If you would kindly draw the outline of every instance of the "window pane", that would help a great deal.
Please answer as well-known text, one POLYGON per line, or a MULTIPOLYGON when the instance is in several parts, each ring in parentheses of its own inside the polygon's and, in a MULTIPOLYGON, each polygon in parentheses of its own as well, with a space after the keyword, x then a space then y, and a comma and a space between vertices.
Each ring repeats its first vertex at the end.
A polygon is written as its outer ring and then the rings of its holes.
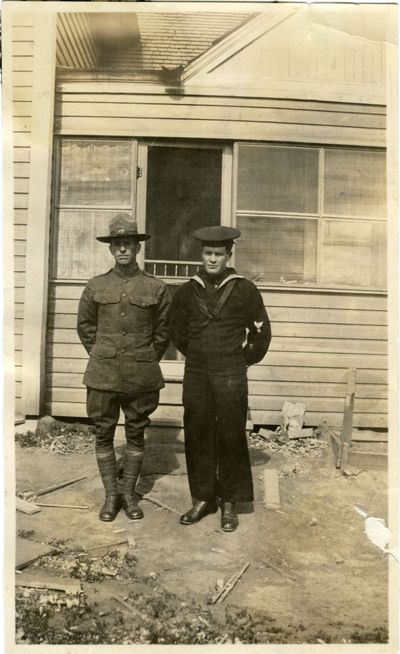
POLYGON ((386 206, 385 152, 360 151, 327 149, 325 153, 324 204, 324 214, 329 215, 385 218, 386 206))
POLYGON ((238 210, 251 211, 304 213, 316 213, 318 209, 318 163, 319 153, 318 149, 276 147, 251 145, 239 145, 237 206, 238 210))
POLYGON ((113 214, 113 212, 77 210, 61 210, 58 214, 58 236, 55 243, 55 252, 53 264, 53 278, 60 279, 82 279, 86 280, 95 275, 107 272, 114 264, 114 260, 109 252, 108 245, 96 240, 96 236, 109 234, 109 222, 113 214))
POLYGON ((238 272, 259 283, 268 282, 286 283, 285 282, 314 284, 316 280, 317 222, 313 220, 291 219, 249 216, 239 216, 237 224, 242 233, 235 249, 235 259, 238 272))
POLYGON ((61 150, 60 193, 59 204, 64 205, 130 207, 132 202, 131 196, 133 184, 133 142, 114 142, 97 140, 99 141, 62 141, 61 150))
POLYGON ((329 286, 347 286, 370 287, 378 289, 384 289, 386 285, 386 230, 384 224, 377 222, 354 222, 338 220, 323 220, 321 284, 329 286))
MULTIPOLYGON (((150 147, 148 157, 148 173, 146 219, 147 231, 153 236, 146 244, 146 260, 177 261, 200 261, 199 244, 192 236, 194 230, 200 227, 220 224, 221 198, 222 151, 218 149, 166 147, 150 147)), ((164 274, 174 274, 172 268, 164 274)))

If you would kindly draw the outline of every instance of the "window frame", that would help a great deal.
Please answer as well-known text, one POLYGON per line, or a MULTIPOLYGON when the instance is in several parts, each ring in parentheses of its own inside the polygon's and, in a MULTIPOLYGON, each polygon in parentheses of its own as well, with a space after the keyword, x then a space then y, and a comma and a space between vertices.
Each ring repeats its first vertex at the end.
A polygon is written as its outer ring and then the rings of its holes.
POLYGON ((316 280, 316 284, 304 283, 294 284, 290 282, 282 283, 269 281, 255 282, 259 290, 269 290, 301 292, 347 293, 366 294, 387 295, 387 288, 363 287, 353 285, 335 286, 325 286, 320 283, 323 257, 322 252, 323 226, 325 221, 331 220, 347 222, 352 221, 367 223, 383 223, 387 226, 387 214, 384 219, 375 217, 345 216, 323 213, 324 205, 324 174, 325 154, 326 150, 336 150, 382 152, 386 155, 386 149, 376 147, 348 146, 337 144, 332 145, 259 141, 236 141, 233 147, 233 187, 232 210, 232 226, 237 227, 238 217, 242 216, 247 217, 255 216, 287 219, 316 220, 317 224, 316 280), (318 214, 289 212, 241 210, 237 209, 239 164, 239 150, 242 145, 257 147, 307 149, 319 150, 318 181, 318 214))

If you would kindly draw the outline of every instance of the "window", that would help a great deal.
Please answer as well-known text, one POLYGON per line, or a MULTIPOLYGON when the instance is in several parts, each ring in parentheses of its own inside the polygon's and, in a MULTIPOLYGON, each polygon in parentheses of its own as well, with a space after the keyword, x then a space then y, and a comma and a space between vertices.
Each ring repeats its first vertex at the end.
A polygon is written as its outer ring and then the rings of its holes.
POLYGON ((285 146, 260 144, 238 144, 237 149, 237 178, 236 223, 243 234, 236 252, 236 268, 259 284, 285 284, 342 288, 384 289, 386 284, 386 241, 385 220, 386 206, 385 153, 379 150, 285 146))
POLYGON ((59 280, 86 280, 93 276, 104 272, 114 264, 106 246, 96 240, 96 236, 108 233, 110 219, 119 211, 134 213, 136 172, 136 142, 131 140, 73 139, 61 139, 58 143, 58 149, 56 177, 59 181, 54 197, 52 277, 59 280))

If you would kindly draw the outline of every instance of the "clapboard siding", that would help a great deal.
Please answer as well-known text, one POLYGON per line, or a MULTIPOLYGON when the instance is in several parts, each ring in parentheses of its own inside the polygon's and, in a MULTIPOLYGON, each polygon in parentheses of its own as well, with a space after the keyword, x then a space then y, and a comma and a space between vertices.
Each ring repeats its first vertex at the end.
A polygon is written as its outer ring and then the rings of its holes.
MULTIPOLYGON (((263 298, 272 322, 273 337, 269 353, 261 363, 249 369, 249 404, 252 423, 278 424, 283 400, 305 402, 307 409, 306 424, 316 424, 326 419, 331 425, 340 425, 342 418, 348 367, 357 367, 357 387, 354 423, 361 427, 381 427, 387 425, 387 361, 386 298, 382 295, 293 291, 262 290, 263 298)), ((82 292, 82 284, 51 285, 49 297, 48 332, 47 340, 46 409, 54 415, 85 416, 85 390, 82 384, 82 376, 88 358, 76 335, 76 317, 79 298, 82 292)), ((156 422, 180 422, 182 418, 181 405, 183 362, 161 362, 167 386, 161 391, 159 408, 153 417, 156 422)))
POLYGON ((79 83, 71 81, 71 89, 65 80, 56 93, 55 126, 56 133, 72 135, 147 136, 190 138, 215 138, 277 141, 282 140, 299 142, 385 146, 385 115, 380 105, 364 109, 364 105, 351 105, 328 103, 313 103, 311 108, 299 101, 241 98, 235 104, 231 98, 206 96, 191 94, 165 97, 161 91, 152 94, 134 93, 134 84, 127 82, 124 91, 105 94, 98 89, 96 82, 79 83))
POLYGON ((30 163, 30 147, 32 104, 32 88, 34 45, 34 18, 27 15, 21 15, 15 14, 13 18, 12 35, 12 100, 14 145, 13 152, 14 200, 14 250, 15 328, 15 400, 17 413, 21 412, 22 358, 22 347, 25 286, 26 255, 26 226, 28 219, 30 163))

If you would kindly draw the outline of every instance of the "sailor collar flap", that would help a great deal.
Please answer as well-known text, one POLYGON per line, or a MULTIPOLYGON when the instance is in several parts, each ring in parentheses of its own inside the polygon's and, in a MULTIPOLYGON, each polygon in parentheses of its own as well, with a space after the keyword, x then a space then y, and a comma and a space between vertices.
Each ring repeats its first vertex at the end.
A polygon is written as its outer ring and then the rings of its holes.
POLYGON ((194 296, 201 312, 207 319, 205 324, 208 324, 212 320, 219 320, 221 311, 224 305, 228 299, 234 287, 236 279, 240 279, 244 277, 236 274, 231 274, 222 282, 219 288, 224 287, 224 288, 215 307, 210 307, 200 290, 199 285, 205 289, 204 281, 196 275, 192 279, 195 283, 193 286, 194 296))
MULTIPOLYGON (((228 283, 230 281, 233 279, 243 279, 243 276, 236 273, 232 273, 222 281, 218 288, 218 290, 228 283)), ((205 288, 205 286, 204 282, 199 275, 194 275, 191 279, 197 282, 204 288, 205 288)))

